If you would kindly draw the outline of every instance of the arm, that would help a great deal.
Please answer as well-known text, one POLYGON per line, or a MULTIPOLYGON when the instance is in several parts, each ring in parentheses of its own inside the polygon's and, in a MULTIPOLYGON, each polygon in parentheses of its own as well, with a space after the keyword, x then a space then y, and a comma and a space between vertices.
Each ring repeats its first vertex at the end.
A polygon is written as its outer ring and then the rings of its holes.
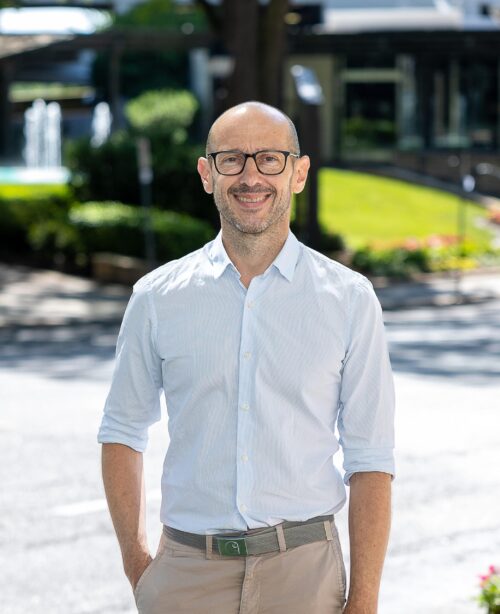
POLYGON ((360 472, 352 475, 350 481, 349 526, 350 548, 350 581, 348 601, 344 613, 349 614, 376 614, 381 576, 389 535, 391 511, 391 476, 385 473, 377 472, 360 472))
POLYGON ((103 481, 107 500, 112 520, 121 550, 125 573, 134 589, 143 572, 152 560, 147 543, 145 512, 145 495, 143 465, 143 454, 125 445, 112 443, 104 443, 102 447, 102 469, 103 481))

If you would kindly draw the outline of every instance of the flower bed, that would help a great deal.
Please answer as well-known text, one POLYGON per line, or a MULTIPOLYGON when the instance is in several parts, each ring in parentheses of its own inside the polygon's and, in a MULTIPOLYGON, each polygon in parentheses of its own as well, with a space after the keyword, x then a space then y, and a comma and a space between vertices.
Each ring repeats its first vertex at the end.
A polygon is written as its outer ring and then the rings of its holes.
POLYGON ((413 275, 424 272, 439 272, 453 270, 471 270, 483 265, 500 263, 500 250, 491 248, 486 250, 469 240, 461 241, 456 235, 432 235, 424 239, 411 237, 399 242, 383 243, 374 241, 353 253, 351 263, 354 268, 365 274, 402 278, 409 278, 413 275))
POLYGON ((490 565, 487 574, 479 576, 481 592, 476 601, 484 608, 487 609, 488 614, 500 614, 500 568, 490 565))

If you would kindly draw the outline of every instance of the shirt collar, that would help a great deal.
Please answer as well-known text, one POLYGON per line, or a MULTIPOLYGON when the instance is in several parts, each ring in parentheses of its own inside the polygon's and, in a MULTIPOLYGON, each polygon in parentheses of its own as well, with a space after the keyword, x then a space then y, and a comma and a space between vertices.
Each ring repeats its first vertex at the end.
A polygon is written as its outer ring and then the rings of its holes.
POLYGON ((222 231, 219 232, 213 241, 209 251, 209 257, 212 263, 213 268, 214 278, 217 279, 223 274, 228 265, 234 266, 226 252, 222 240, 222 231))
MULTIPOLYGON (((300 243, 290 230, 287 238, 281 250, 271 265, 276 267, 285 278, 291 283, 299 256, 300 248, 300 243)), ((222 231, 221 230, 213 241, 209 253, 209 257, 212 263, 214 278, 218 279, 230 264, 236 270, 225 249, 222 240, 222 231)))

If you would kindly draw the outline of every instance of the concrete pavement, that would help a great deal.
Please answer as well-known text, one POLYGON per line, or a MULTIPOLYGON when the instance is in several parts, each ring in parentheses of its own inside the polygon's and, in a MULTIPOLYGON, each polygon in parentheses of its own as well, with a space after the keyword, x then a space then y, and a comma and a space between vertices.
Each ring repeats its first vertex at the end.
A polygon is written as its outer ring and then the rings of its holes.
MULTIPOLYGON (((0 263, 0 327, 47 326, 67 325, 74 323, 115 323, 121 320, 131 289, 125 286, 116 284, 100 284, 88 279, 64 274, 54 271, 34 269, 21 266, 11 266, 0 263)), ((419 307, 477 303, 491 300, 500 295, 500 269, 485 270, 464 274, 460 278, 450 275, 435 275, 421 276, 418 281, 393 283, 381 278, 372 279, 375 289, 384 310, 394 310, 419 307)))
MULTIPOLYGON (((135 611, 131 590, 122 571, 118 547, 104 499, 96 435, 112 371, 116 333, 130 290, 46 271, 0 266, 0 446, 4 457, 0 466, 2 519, 0 523, 0 550, 2 610, 6 614, 99 614, 110 612, 131 614, 135 611)), ((393 524, 381 591, 379 614, 480 614, 472 599, 478 590, 478 573, 485 573, 489 564, 499 564, 500 536, 498 493, 500 489, 500 447, 497 440, 500 427, 500 300, 498 273, 466 275, 460 284, 459 304, 452 280, 432 277, 418 283, 385 285, 374 279, 382 303, 396 385, 397 415, 397 479, 394 483, 393 524)), ((150 428, 150 443, 145 455, 148 531, 151 550, 155 549, 159 536, 159 488, 162 464, 168 442, 165 408, 162 420, 150 428)), ((336 517, 348 566, 347 511, 346 506, 336 517)), ((334 463, 340 466, 341 456, 335 455, 334 463)))

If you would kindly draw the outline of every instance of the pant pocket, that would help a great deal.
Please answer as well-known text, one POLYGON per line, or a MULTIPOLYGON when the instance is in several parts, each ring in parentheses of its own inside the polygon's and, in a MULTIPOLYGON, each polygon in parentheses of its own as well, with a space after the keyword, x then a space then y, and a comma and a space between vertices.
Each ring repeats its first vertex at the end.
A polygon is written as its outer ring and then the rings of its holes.
POLYGON ((156 555, 150 563, 146 568, 140 577, 133 591, 134 598, 137 606, 138 604, 138 598, 143 588, 145 582, 153 569, 165 553, 167 544, 164 535, 162 534, 156 555))
POLYGON ((333 539, 329 542, 336 561, 337 573, 338 585, 340 590, 345 598, 346 590, 346 570, 341 546, 338 531, 333 523, 332 530, 333 539))

